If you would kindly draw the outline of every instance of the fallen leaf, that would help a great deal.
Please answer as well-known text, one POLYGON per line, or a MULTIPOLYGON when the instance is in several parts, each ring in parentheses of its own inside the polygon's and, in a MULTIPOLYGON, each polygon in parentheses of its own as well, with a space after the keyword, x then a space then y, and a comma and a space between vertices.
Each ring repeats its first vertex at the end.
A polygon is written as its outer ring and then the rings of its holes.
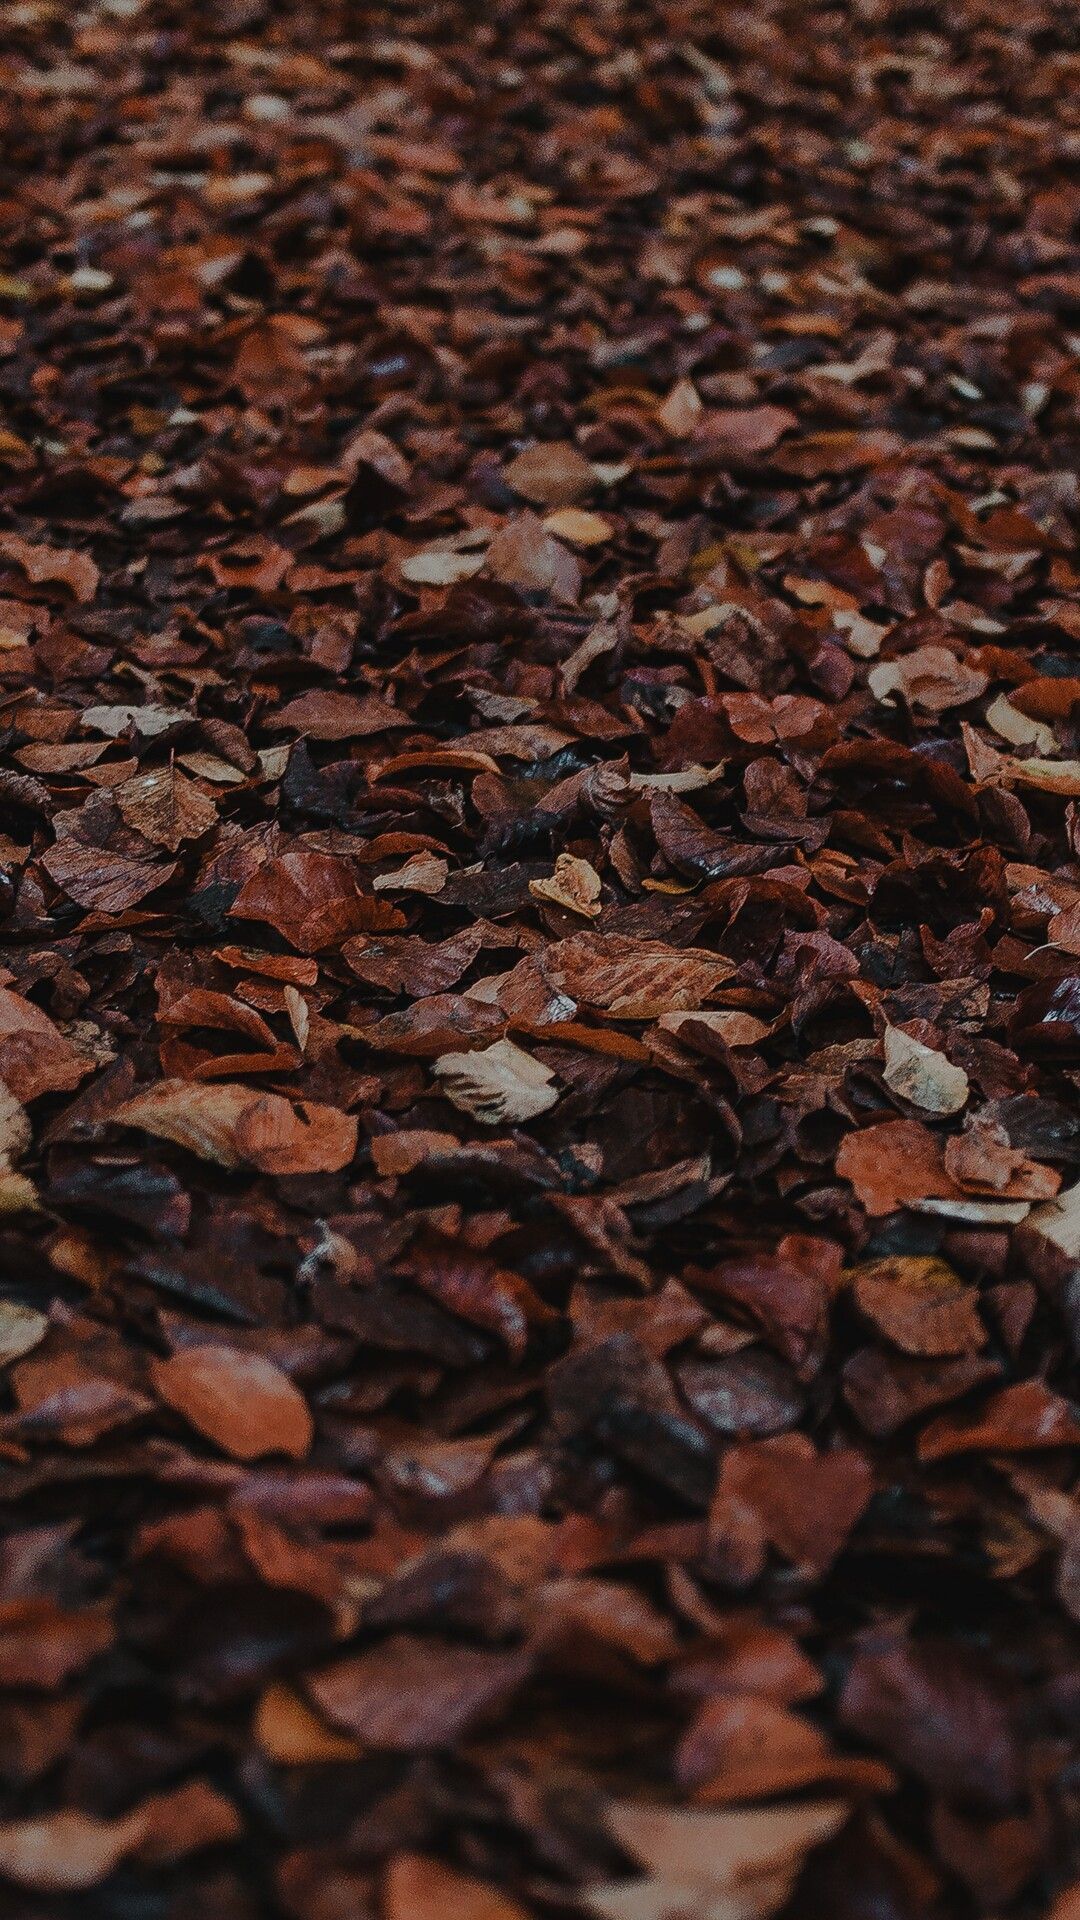
POLYGON ((348 1656, 307 1677, 307 1690, 319 1711, 334 1725, 362 1740, 366 1746, 398 1752, 423 1752, 448 1747, 464 1734, 508 1704, 527 1676, 530 1661, 520 1650, 483 1649, 397 1634, 364 1652, 348 1656))
POLYGON ((893 1092, 913 1105, 936 1115, 950 1115, 960 1110, 967 1101, 969 1090, 968 1076, 962 1068, 952 1065, 943 1053, 925 1045, 898 1027, 886 1026, 884 1040, 885 1064, 883 1079, 893 1092))
POLYGON ((1028 1380, 1004 1387, 984 1403, 979 1413, 945 1415, 925 1428, 919 1438, 919 1457, 930 1462, 965 1453, 1010 1453, 1062 1448, 1073 1450, 1080 1444, 1080 1424, 1066 1401, 1038 1380, 1028 1380))
POLYGON ((588 862, 567 854, 559 854, 556 859, 554 871, 550 877, 531 880, 530 891, 534 897, 547 900, 555 905, 588 918, 595 918, 600 912, 601 881, 599 876, 588 862))
POLYGON ((868 684, 876 699, 886 702, 899 692, 908 704, 935 715, 954 707, 968 704, 985 692, 988 684, 986 675, 976 668, 967 665, 948 649, 937 645, 926 645, 897 659, 878 664, 868 673, 868 684))
POLYGON ((0 1298, 0 1367, 10 1364, 35 1348, 43 1339, 48 1329, 48 1319, 43 1313, 15 1301, 0 1298))
POLYGON ((181 1350, 152 1367, 153 1384, 161 1398, 194 1428, 236 1459, 251 1460, 279 1452, 301 1459, 310 1448, 314 1426, 306 1402, 287 1376, 261 1355, 221 1346, 201 1345, 181 1350))
POLYGON ((540 442, 524 449, 507 464, 506 479, 513 490, 536 506, 565 507, 574 504, 594 489, 596 480, 593 469, 572 444, 565 442, 540 442))
POLYGON ((138 1810, 115 1820, 100 1819, 71 1809, 0 1825, 0 1875, 17 1886, 34 1892, 63 1894, 84 1892, 101 1884, 138 1845, 144 1833, 144 1822, 138 1810))
POLYGON ((589 1890, 589 1908, 614 1920, 674 1920, 684 1914, 698 1920, 762 1920, 785 1904, 808 1853, 840 1831, 848 1815, 841 1802, 811 1802, 800 1806, 711 1811, 616 1803, 609 1811, 609 1823, 618 1843, 638 1861, 647 1881, 589 1890))
POLYGON ((892 1343, 907 1353, 928 1358, 975 1352, 985 1344, 986 1334, 977 1310, 978 1290, 964 1284, 948 1265, 938 1258, 921 1256, 894 1256, 855 1267, 848 1276, 860 1313, 892 1343))
POLYGON ((503 1038, 490 1047, 469 1053, 454 1052, 443 1054, 432 1066, 446 1097, 456 1106, 486 1125, 521 1124, 554 1107, 559 1097, 552 1072, 512 1042, 503 1038))
POLYGON ((21 1102, 31 1101, 47 1093, 71 1091, 92 1071, 93 1062, 74 1047, 40 1008, 5 987, 0 986, 0 1077, 6 1092, 21 1102))
POLYGON ((277 1176, 335 1172, 350 1163, 356 1149, 357 1125, 355 1118, 328 1107, 226 1083, 211 1085, 165 1080, 120 1104, 109 1116, 115 1124, 135 1127, 183 1147, 200 1157, 232 1170, 246 1165, 277 1176))
POLYGON ((169 767, 148 772, 122 784, 116 791, 117 805, 127 825, 141 833, 146 839, 175 853, 185 841, 200 838, 217 823, 217 808, 193 783, 169 767))
POLYGON ((384 1920, 527 1920, 525 1910, 495 1888, 436 1861, 416 1854, 402 1853, 395 1856, 387 1865, 383 1893, 384 1920))

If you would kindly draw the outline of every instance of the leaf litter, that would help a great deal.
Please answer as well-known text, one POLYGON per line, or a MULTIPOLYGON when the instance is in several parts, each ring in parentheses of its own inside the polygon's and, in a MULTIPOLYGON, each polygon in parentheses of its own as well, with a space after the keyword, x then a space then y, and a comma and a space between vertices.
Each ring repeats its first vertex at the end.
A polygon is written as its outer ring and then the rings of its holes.
POLYGON ((0 299, 0 1502, 0 1919, 560 1920, 592 1911, 619 1920, 1075 1920, 1080 1418, 1080 745, 1075 22, 1064 5, 790 8, 400 5, 113 0, 85 10, 15 5, 4 15, 0 299))

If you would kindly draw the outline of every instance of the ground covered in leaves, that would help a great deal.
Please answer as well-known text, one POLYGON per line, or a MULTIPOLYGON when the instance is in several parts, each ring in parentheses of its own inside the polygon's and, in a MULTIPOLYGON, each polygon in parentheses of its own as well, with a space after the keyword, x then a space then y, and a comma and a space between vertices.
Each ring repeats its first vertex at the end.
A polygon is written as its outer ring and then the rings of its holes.
POLYGON ((920 5, 410 4, 20 0, 2 9, 0 251, 0 1917, 117 1920, 671 1920, 1076 1920, 1080 1425, 1068 1392, 1080 1335, 1080 779, 1078 47, 1074 9, 1047 0, 920 5))

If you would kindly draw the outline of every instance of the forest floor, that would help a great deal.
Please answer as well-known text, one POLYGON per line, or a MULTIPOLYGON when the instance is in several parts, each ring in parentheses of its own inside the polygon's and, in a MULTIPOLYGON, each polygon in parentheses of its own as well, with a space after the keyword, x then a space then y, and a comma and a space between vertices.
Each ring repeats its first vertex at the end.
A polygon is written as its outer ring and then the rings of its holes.
POLYGON ((0 1920, 765 1920, 1079 1920, 1080 1453, 1080 839, 1080 31, 1068 4, 624 0, 405 4, 18 0, 0 12, 0 1920))

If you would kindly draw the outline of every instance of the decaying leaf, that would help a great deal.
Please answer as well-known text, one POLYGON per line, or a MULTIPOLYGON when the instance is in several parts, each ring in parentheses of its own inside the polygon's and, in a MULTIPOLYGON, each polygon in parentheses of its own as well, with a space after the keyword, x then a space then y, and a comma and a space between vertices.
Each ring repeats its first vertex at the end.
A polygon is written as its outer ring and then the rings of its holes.
POLYGON ((525 1909, 493 1887, 436 1861, 416 1854, 400 1853, 389 1862, 384 1883, 384 1909, 386 1920, 526 1920, 525 1909))
POLYGON ((154 844, 175 853, 185 841, 199 838, 213 827, 217 819, 217 809, 192 781, 168 767, 138 776, 122 785, 117 792, 117 805, 126 823, 154 844))
POLYGON ((571 444, 553 441, 537 443, 522 450, 507 466, 506 478, 515 491, 536 506, 565 507, 575 503, 590 493, 596 487, 596 477, 590 465, 571 444))
POLYGON ((888 1340, 907 1353, 930 1358, 976 1351, 985 1343, 986 1333, 977 1311, 978 1290, 964 1285, 944 1262, 932 1257, 904 1256, 879 1260, 855 1268, 849 1277, 858 1309, 888 1340))
POLYGON ((39 1311, 14 1300, 0 1299, 0 1366, 5 1366, 29 1352, 43 1340, 48 1328, 48 1318, 39 1311))
MULTIPOLYGON (((49 1017, 39 1007, 0 985, 0 1079, 7 1094, 23 1104, 45 1094, 72 1090, 92 1071, 92 1062, 69 1042, 49 1017)), ((14 1126, 21 1139, 21 1127, 9 1114, 8 1127, 14 1126)))
POLYGON ((146 1827, 138 1811, 114 1820, 102 1819, 72 1810, 0 1824, 0 1875, 18 1887, 40 1893, 75 1894, 97 1887, 138 1844, 146 1827))

